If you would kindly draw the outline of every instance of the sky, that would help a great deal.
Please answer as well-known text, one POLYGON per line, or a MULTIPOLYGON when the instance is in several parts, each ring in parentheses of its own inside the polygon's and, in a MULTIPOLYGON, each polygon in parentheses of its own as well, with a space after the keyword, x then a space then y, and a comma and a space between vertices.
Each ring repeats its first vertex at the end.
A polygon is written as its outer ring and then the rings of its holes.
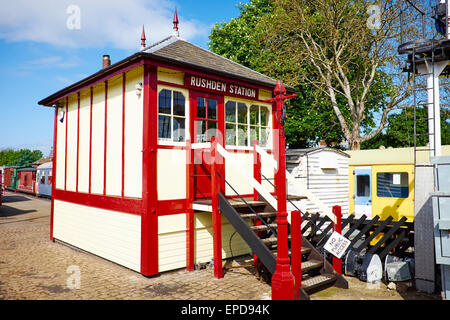
POLYGON ((239 15, 238 4, 248 0, 126 0, 15 0, 2 2, 2 9, 0 13, 0 150, 7 148, 41 150, 45 157, 49 155, 53 141, 53 122, 54 112, 52 108, 39 106, 37 102, 53 93, 74 83, 96 72, 101 69, 103 54, 109 54, 113 64, 140 50, 140 36, 144 24, 148 45, 171 35, 174 7, 178 10, 180 36, 193 43, 207 49, 208 39, 211 29, 216 23, 226 22, 239 15))

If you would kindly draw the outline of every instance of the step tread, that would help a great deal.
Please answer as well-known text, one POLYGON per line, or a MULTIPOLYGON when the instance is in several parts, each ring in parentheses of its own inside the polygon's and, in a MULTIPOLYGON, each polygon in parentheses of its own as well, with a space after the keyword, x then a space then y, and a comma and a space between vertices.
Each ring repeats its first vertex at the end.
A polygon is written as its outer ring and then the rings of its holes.
POLYGON ((323 274, 304 280, 302 280, 301 285, 304 290, 307 291, 314 289, 320 286, 334 282, 336 280, 336 276, 332 274, 323 274))
MULTIPOLYGON (((311 252, 311 249, 307 247, 302 247, 301 250, 301 255, 303 255, 307 254, 311 252)), ((277 254, 277 249, 272 249, 274 250, 271 250, 272 253, 276 258, 277 254)), ((289 255, 291 254, 291 250, 289 250, 289 255)))
MULTIPOLYGON (((250 227, 251 230, 257 231, 261 231, 269 229, 266 225, 262 224, 261 225, 253 226, 250 227)), ((277 224, 275 223, 271 223, 273 224, 269 224, 267 225, 271 227, 272 228, 277 228, 277 224)))
MULTIPOLYGON (((276 212, 262 212, 257 214, 261 217, 272 217, 276 216, 276 212)), ((239 215, 244 219, 257 218, 257 215, 253 213, 245 213, 247 214, 243 214, 239 215)))
POLYGON ((323 266, 323 261, 322 261, 311 259, 312 260, 302 261, 301 265, 302 273, 318 268, 323 266))

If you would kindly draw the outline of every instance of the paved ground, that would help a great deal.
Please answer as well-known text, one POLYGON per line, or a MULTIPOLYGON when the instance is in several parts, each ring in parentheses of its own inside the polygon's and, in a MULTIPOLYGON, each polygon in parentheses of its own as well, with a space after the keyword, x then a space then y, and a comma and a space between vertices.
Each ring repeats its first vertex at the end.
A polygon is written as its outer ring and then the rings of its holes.
MULTIPOLYGON (((249 256, 226 262, 226 266, 242 266, 237 268, 226 269, 224 279, 215 279, 210 268, 188 272, 182 270, 164 273, 157 277, 147 278, 135 272, 95 256, 49 240, 50 201, 16 193, 6 192, 3 198, 3 204, 0 208, 0 300, 54 299, 59 300, 86 299, 119 300, 132 299, 196 300, 205 299, 238 300, 256 300, 271 299, 270 286, 256 279, 251 268, 245 268, 251 261, 249 256)), ((384 284, 377 286, 370 286, 354 278, 347 277, 351 288, 347 290, 331 288, 311 296, 312 300, 332 300, 415 299, 439 299, 439 297, 420 295, 410 290, 400 293, 395 290, 388 290, 384 284)))

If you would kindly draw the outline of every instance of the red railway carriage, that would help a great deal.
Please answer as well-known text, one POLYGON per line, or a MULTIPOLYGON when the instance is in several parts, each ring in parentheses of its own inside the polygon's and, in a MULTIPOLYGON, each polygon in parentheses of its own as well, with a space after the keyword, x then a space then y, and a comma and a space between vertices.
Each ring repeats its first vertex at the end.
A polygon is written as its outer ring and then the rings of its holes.
POLYGON ((2 195, 3 187, 2 180, 3 182, 2 177, 2 172, 0 169, 0 207, 2 204, 2 195))
POLYGON ((35 194, 36 176, 36 168, 23 168, 18 170, 17 191, 33 194, 35 194))

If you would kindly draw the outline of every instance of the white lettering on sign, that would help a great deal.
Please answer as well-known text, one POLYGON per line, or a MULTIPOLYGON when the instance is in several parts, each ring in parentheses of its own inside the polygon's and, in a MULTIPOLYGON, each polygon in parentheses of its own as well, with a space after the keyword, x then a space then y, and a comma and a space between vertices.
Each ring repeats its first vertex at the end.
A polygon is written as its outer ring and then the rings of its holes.
POLYGON ((324 246, 325 251, 326 250, 335 256, 340 259, 343 255, 350 244, 352 242, 346 238, 338 233, 337 232, 333 232, 329 239, 327 241, 324 246))
POLYGON ((207 79, 194 76, 190 76, 190 78, 187 82, 191 87, 202 88, 227 94, 242 96, 242 97, 255 98, 257 97, 257 90, 255 89, 237 85, 224 83, 224 82, 207 79))

